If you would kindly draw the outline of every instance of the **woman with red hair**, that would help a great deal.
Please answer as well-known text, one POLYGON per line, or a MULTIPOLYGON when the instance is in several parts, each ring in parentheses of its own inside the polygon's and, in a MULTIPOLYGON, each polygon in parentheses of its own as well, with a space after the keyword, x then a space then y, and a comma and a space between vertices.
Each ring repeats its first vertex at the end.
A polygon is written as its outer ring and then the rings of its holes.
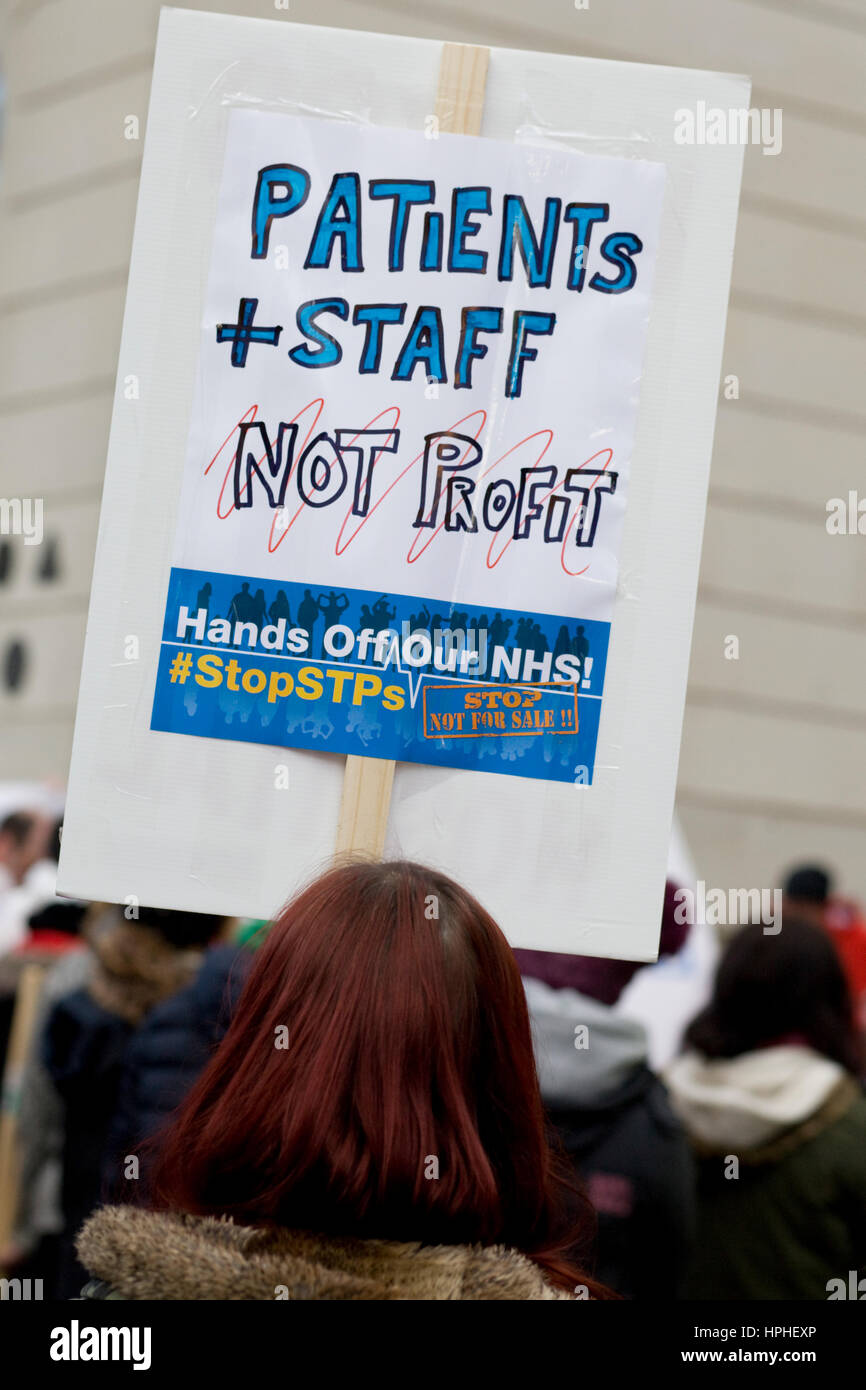
POLYGON ((301 893, 278 917, 255 961, 227 1035, 163 1136, 146 1179, 151 1208, 104 1207, 85 1225, 79 1239, 80 1258, 98 1281, 85 1291, 91 1296, 142 1299, 541 1299, 606 1295, 579 1268, 591 1212, 547 1143, 524 993, 514 956, 496 923, 464 889, 445 876, 410 862, 356 863, 332 869, 301 893))

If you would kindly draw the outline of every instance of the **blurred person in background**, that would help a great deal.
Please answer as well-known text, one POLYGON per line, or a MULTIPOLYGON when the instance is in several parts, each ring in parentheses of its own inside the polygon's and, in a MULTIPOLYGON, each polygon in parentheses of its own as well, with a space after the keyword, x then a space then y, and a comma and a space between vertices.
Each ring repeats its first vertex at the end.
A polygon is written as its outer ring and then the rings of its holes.
MULTIPOLYGON (((64 1133, 64 1106, 40 1055, 39 1041, 56 1002, 85 987, 98 957, 88 947, 86 937, 78 934, 88 907, 83 903, 54 898, 31 917, 31 934, 0 962, 0 1019, 7 1004, 10 1015, 18 976, 24 964, 41 963, 48 971, 42 992, 40 1011, 22 1077, 17 1146, 21 1157, 16 1222, 10 1242, 0 1252, 0 1266, 24 1277, 41 1278, 52 1289, 56 1283, 57 1241, 64 1228, 60 1195, 64 1133)), ((228 1026, 227 1011, 243 980, 248 954, 234 945, 215 945, 203 953, 200 967, 191 984, 149 1009, 123 1049, 119 1095, 103 1157, 106 1192, 123 1177, 124 1160, 179 1104, 228 1026)), ((96 918, 106 909, 92 904, 89 914, 96 918)), ((205 918, 205 931, 210 933, 211 921, 205 918)))
POLYGON ((205 948, 226 929, 226 920, 217 916, 140 908, 136 919, 128 920, 122 907, 103 906, 93 911, 87 922, 87 941, 92 956, 85 985, 56 999, 46 1017, 40 1043, 41 1063, 60 1101, 63 1128, 61 1202, 64 1228, 60 1241, 57 1297, 77 1297, 85 1276, 74 1255, 74 1236, 101 1198, 103 1164, 109 1129, 115 1111, 126 1050, 132 1037, 154 1007, 188 985, 201 966, 205 948))
MULTIPOLYGON (((648 1066, 648 1039, 644 1026, 614 1010, 620 995, 640 967, 640 963, 517 949, 531 1020, 542 1096, 551 1123, 587 1189, 598 1216, 598 1253, 595 1275, 626 1299, 673 1299, 684 1274, 694 1222, 694 1173, 690 1149, 682 1126, 672 1111, 664 1085, 648 1066)), ((677 911, 676 886, 668 881, 665 891, 659 957, 676 955, 685 942, 690 926, 677 911)))
POLYGON ((18 1161, 18 1187, 13 1229, 10 1239, 0 1251, 0 1269, 17 1277, 41 1278, 46 1289, 56 1289, 60 1241, 64 1226, 61 1199, 62 1163, 64 1128, 63 1104, 41 1059, 41 1040, 47 1018, 57 1000, 82 987, 90 975, 92 956, 83 937, 84 923, 77 950, 73 945, 58 954, 47 971, 41 988, 38 1011, 21 1074, 16 1137, 18 1161))
POLYGON ((54 895, 59 844, 59 829, 41 812, 20 810, 11 812, 0 821, 0 954, 4 954, 18 945, 26 933, 26 926, 29 915, 42 900, 54 895))
POLYGON ((26 923, 26 934, 17 945, 0 958, 0 1069, 5 1058, 14 1010, 18 985, 23 971, 28 965, 36 965, 47 971, 65 954, 83 950, 80 930, 86 911, 86 904, 78 901, 52 898, 34 909, 26 923))
MULTIPOLYGON (((48 971, 63 954, 83 949, 80 932, 86 909, 86 903, 56 897, 56 879, 60 847, 61 823, 42 816, 13 814, 6 818, 6 850, 17 841, 18 849, 12 856, 19 881, 7 894, 0 909, 4 917, 6 946, 0 952, 0 1058, 5 1056, 19 979, 26 965, 39 965, 48 971), (10 821, 15 828, 11 831, 7 828, 10 821)), ((4 832, 0 827, 0 848, 4 842, 4 832)), ((13 874, 7 862, 7 878, 13 874)))
POLYGON ((16 1144, 18 1164, 17 1206, 12 1233, 0 1253, 0 1269, 13 1270, 20 1277, 41 1278, 47 1288, 54 1288, 58 1239, 63 1226, 60 1208, 60 1154, 62 1146, 62 1106, 38 1056, 38 1040, 52 1002, 85 981, 89 954, 81 934, 87 910, 86 903, 55 897, 57 864, 60 841, 60 822, 42 818, 42 830, 48 829, 47 841, 41 830, 31 840, 27 858, 36 855, 11 898, 15 909, 7 914, 7 921, 15 920, 14 944, 0 958, 0 1054, 5 1058, 20 981, 26 967, 36 965, 44 971, 36 1021, 19 1074, 10 1083, 18 1089, 16 1144), (22 922, 21 914, 29 910, 29 916, 22 922))
POLYGON ((152 1209, 104 1206, 85 1224, 78 1251, 94 1278, 85 1296, 143 1299, 358 1300, 382 1299, 539 1300, 604 1294, 573 1261, 588 1235, 593 1216, 547 1143, 524 993, 514 956, 496 923, 464 889, 443 875, 409 862, 348 864, 331 870, 295 898, 277 918, 255 959, 228 1032, 162 1141, 150 1179, 152 1209))
POLYGON ((866 921, 859 904, 834 893, 832 876, 826 869, 815 865, 804 865, 791 870, 784 884, 783 915, 788 912, 802 920, 811 921, 823 928, 831 938, 842 962, 854 1001, 856 1019, 860 1030, 866 1034, 866 921))
POLYGON ((827 933, 811 923, 785 918, 780 934, 766 934, 760 925, 745 926, 731 941, 719 965, 712 1000, 686 1031, 686 1050, 665 1073, 673 1103, 688 1131, 699 1162, 697 1234, 684 1296, 696 1299, 827 1299, 831 1280, 866 1271, 866 1099, 858 1082, 862 1057, 845 975, 827 933))

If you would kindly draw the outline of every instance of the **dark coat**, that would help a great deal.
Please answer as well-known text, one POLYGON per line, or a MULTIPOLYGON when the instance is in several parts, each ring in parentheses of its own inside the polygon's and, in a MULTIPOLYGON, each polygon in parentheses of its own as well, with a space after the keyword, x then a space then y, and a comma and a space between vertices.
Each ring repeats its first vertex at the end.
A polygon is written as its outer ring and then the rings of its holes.
POLYGON ((140 1154, 141 1143, 154 1137, 183 1100, 224 1035, 251 962, 250 952, 233 946, 222 946, 209 949, 193 983, 153 1009, 125 1048, 123 1071, 116 1106, 105 1149, 105 1176, 109 1191, 123 1196, 123 1171, 126 1155, 137 1154, 141 1159, 140 1178, 146 1185, 147 1153, 140 1154))
POLYGON ((62 1191, 62 1204, 66 1226, 74 1233, 100 1200, 102 1155, 117 1096, 126 1047, 134 1030, 132 1023, 102 1008, 84 987, 60 999, 48 1015, 42 1042, 42 1060, 64 1105, 65 1119, 62 1191))
POLYGON ((588 1192, 599 1219, 595 1276, 620 1296, 633 1299, 673 1299, 683 1276, 694 1219, 694 1170, 686 1134, 669 1103, 666 1088, 648 1067, 647 1039, 644 1027, 602 1002, 568 988, 554 988, 530 976, 524 982, 532 1026, 541 1092, 549 1117, 588 1192))
POLYGON ((665 1087, 646 1065, 638 1065, 614 1092, 591 1108, 549 1110, 550 1119, 586 1188, 598 1216, 596 1277, 625 1298, 671 1301, 676 1295, 684 1275, 694 1226, 694 1169, 686 1137, 671 1108, 665 1087))
POLYGON ((41 1042, 41 1060, 63 1105, 64 1120, 61 1199, 64 1222, 57 1293, 60 1298, 77 1297, 84 1272, 75 1260, 73 1240, 85 1219, 107 1194, 104 1179, 104 1155, 121 1088, 128 1048, 151 1011, 189 984, 202 964, 202 950, 178 949, 148 926, 121 918, 110 908, 94 924, 89 940, 94 954, 88 985, 60 998, 48 1013, 41 1042))
POLYGON ((729 1146, 730 1154, 701 1154, 699 1163, 698 1232, 684 1296, 700 1300, 815 1300, 851 1297, 850 1286, 866 1278, 866 1099, 852 1078, 843 1079, 816 1113, 772 1142, 751 1150, 729 1146), (740 1162, 735 1178, 731 1171, 731 1156, 740 1162))

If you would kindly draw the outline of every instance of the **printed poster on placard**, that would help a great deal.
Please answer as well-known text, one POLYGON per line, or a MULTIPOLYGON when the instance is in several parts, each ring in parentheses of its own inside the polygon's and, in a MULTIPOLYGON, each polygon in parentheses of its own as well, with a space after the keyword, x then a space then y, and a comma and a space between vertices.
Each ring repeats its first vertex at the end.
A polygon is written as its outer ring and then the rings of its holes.
POLYGON ((664 185, 662 164, 465 136, 413 132, 236 108, 230 115, 201 328, 200 350, 151 724, 156 730, 591 784, 602 704, 664 185))

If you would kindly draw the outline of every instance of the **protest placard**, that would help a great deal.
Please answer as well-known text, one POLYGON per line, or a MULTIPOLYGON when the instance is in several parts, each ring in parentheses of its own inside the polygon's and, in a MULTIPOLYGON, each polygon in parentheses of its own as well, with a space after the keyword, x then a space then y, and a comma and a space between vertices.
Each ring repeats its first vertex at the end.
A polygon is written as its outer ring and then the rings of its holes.
POLYGON ((488 903, 515 944, 647 959, 656 951, 742 149, 697 150, 674 143, 674 111, 708 93, 722 105, 749 101, 742 78, 491 49, 477 136, 452 134, 435 116, 442 44, 165 10, 157 52, 59 878, 66 893, 265 917, 335 850, 346 756, 396 762, 385 846, 449 870, 488 903))

